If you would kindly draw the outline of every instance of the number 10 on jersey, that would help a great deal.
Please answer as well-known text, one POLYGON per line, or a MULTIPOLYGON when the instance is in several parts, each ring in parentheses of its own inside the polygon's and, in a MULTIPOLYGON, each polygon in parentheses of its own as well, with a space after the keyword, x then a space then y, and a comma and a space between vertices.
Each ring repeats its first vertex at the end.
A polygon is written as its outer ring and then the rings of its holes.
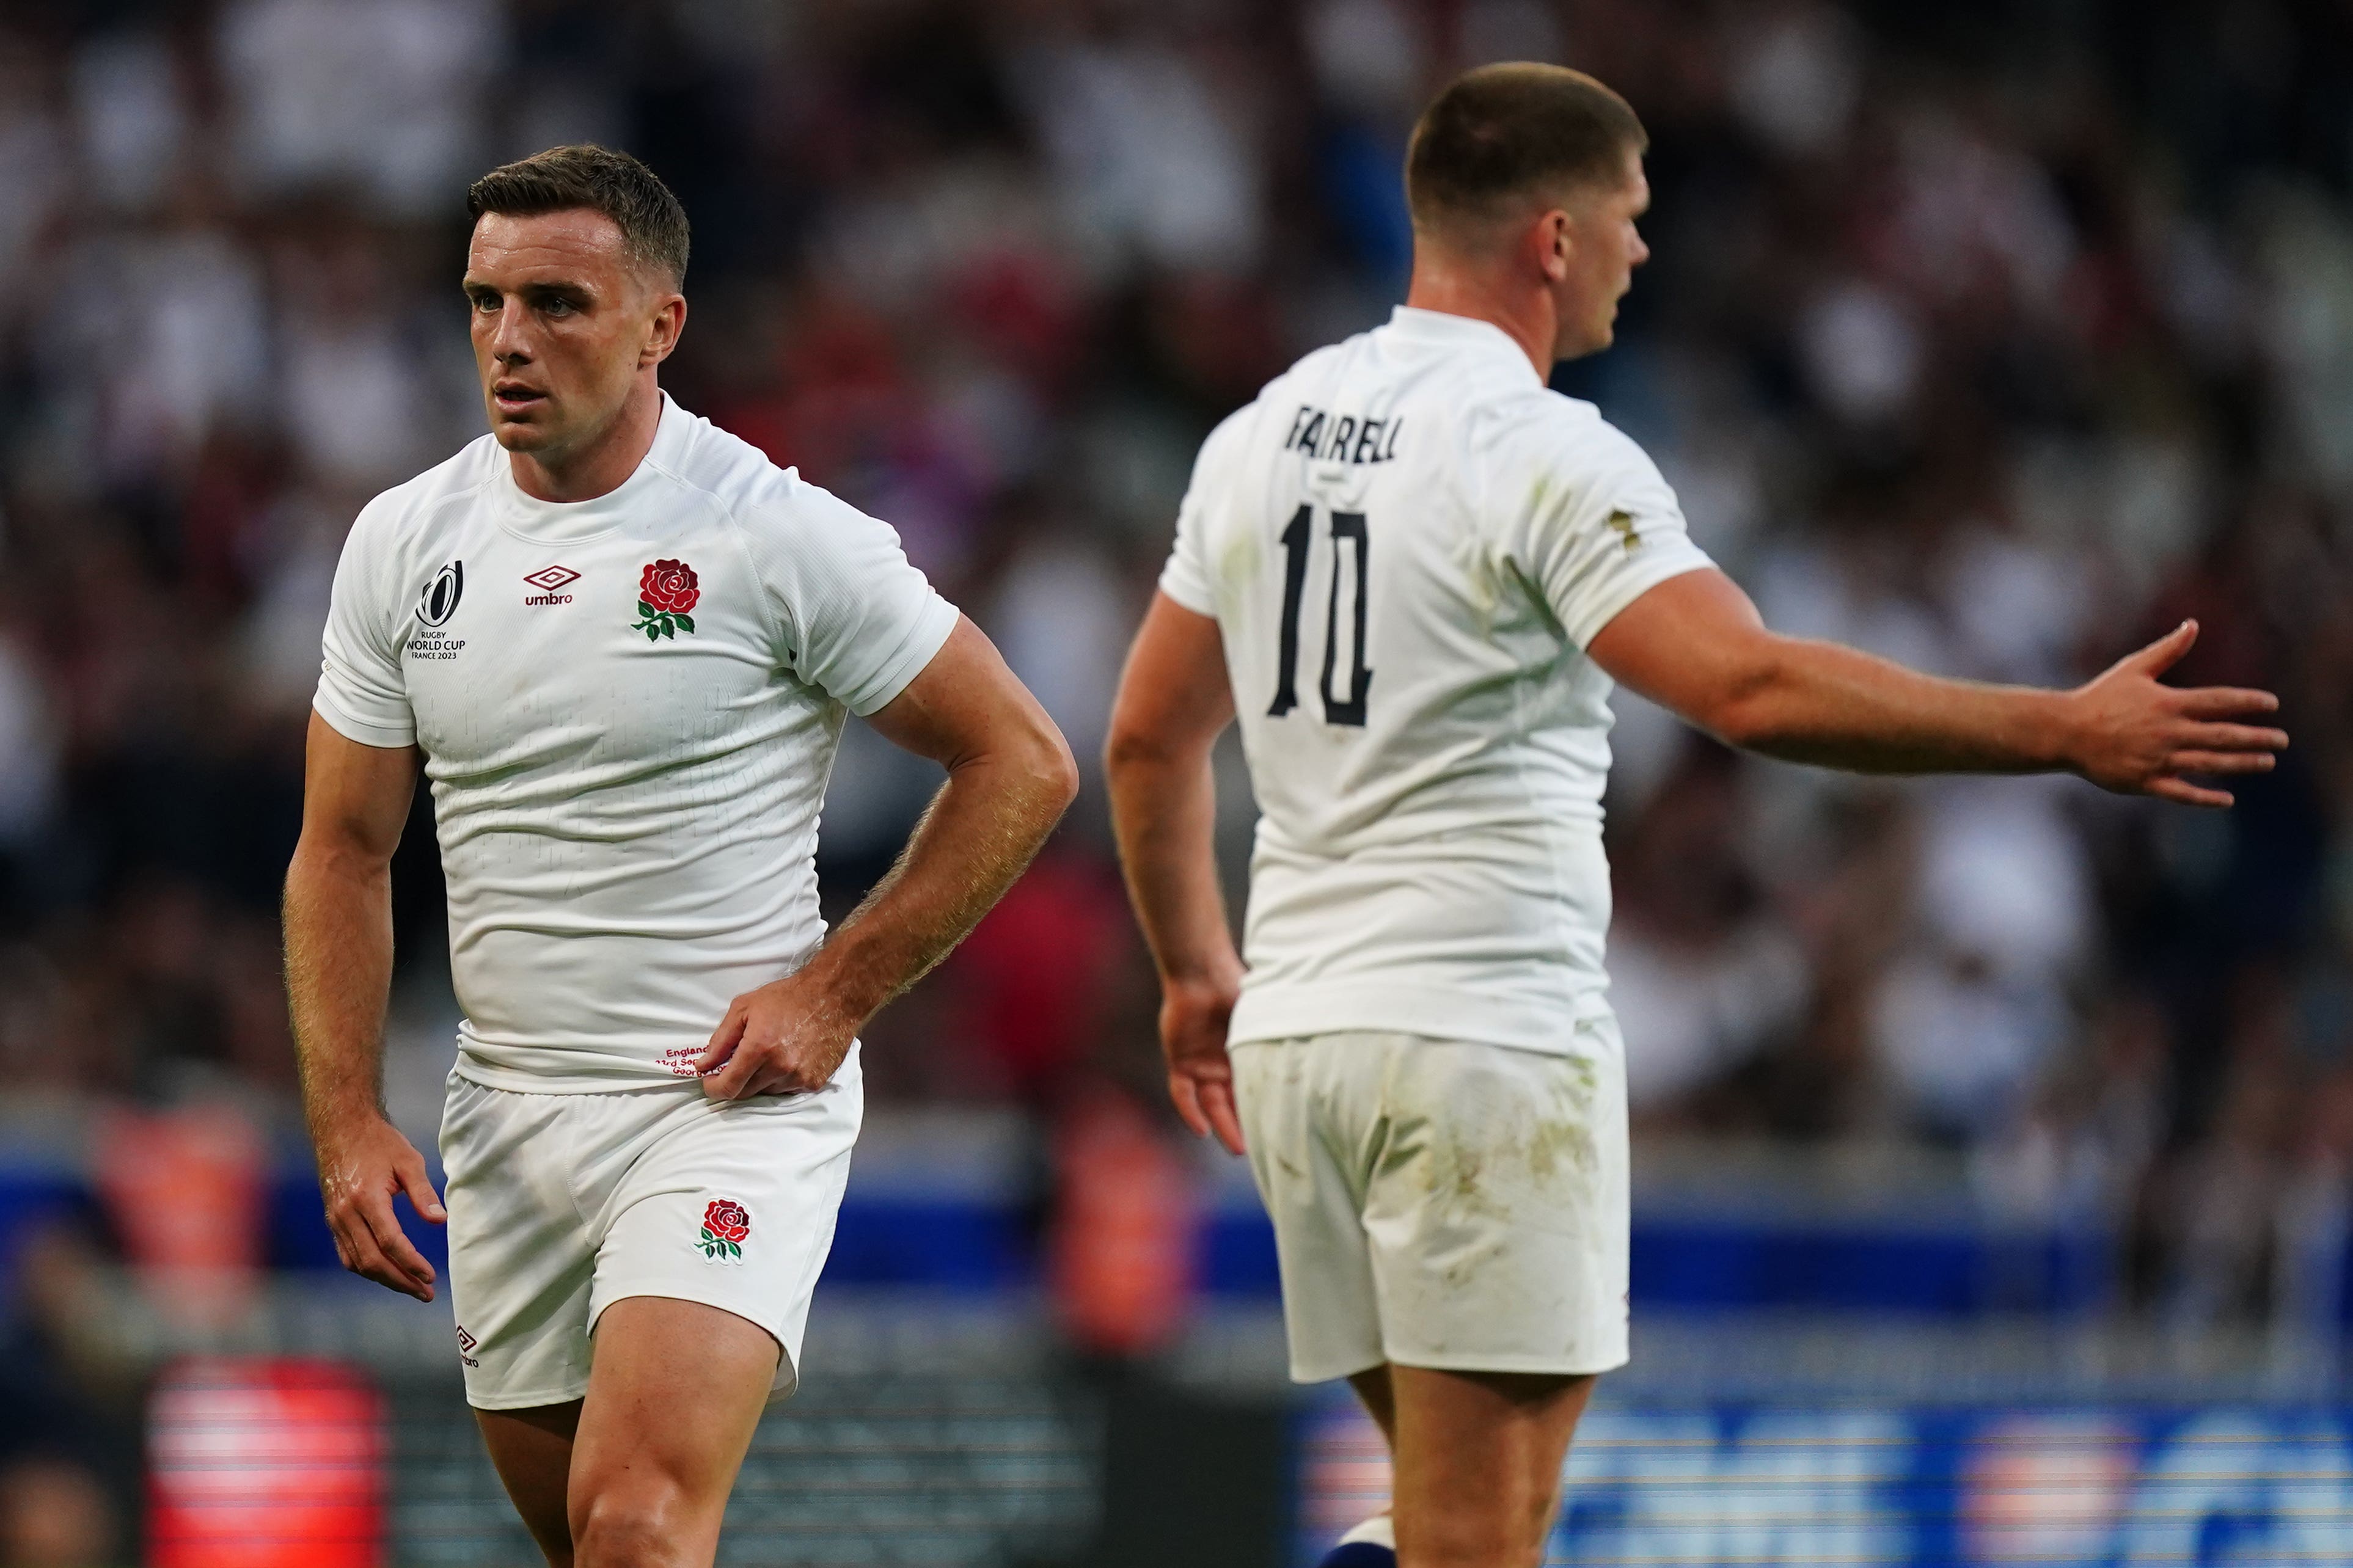
MULTIPOLYGON (((1366 662, 1369 541, 1365 514, 1337 510, 1331 513, 1329 533, 1334 545, 1320 690, 1326 722, 1362 727, 1366 721, 1366 701, 1372 673, 1366 662), (1354 579, 1352 658, 1346 696, 1336 694, 1334 685, 1341 631, 1340 608, 1344 557, 1352 544, 1354 579)), ((1285 552, 1284 594, 1280 631, 1278 679, 1269 717, 1286 717, 1298 704, 1296 686, 1300 626, 1314 520, 1314 508, 1303 503, 1280 536, 1285 552)))

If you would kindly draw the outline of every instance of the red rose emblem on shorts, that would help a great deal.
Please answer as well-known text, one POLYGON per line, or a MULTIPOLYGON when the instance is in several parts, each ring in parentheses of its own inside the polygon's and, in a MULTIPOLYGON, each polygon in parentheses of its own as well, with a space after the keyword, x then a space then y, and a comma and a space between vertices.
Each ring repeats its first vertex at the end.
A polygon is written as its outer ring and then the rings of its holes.
POLYGON ((691 634, 696 630, 691 613, 700 599, 699 578, 691 566, 677 559, 659 559, 642 567, 638 605, 640 616, 631 628, 644 632, 650 642, 682 631, 691 634))
POLYGON ((707 1205, 697 1245, 707 1258, 742 1258, 741 1243, 748 1237, 751 1217, 743 1205, 730 1198, 717 1198, 707 1205))

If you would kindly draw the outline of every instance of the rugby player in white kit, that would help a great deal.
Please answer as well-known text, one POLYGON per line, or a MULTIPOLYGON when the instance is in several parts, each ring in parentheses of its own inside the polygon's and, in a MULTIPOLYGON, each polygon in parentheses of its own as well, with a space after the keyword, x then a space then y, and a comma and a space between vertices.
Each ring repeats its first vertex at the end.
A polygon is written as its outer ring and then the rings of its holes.
POLYGON ((304 824, 285 893, 290 996, 329 1220, 347 1268, 429 1301, 436 1279, 393 1215, 396 1191, 432 1221, 446 1217, 420 1159, 380 1110, 380 1040, 392 956, 387 871, 423 760, 448 890, 452 977, 465 1016, 443 1123, 452 1299, 466 1389, 501 1480, 552 1565, 710 1564, 727 1495, 764 1405, 796 1384, 810 1293, 828 1249, 861 1112, 858 1027, 951 948, 1019 872, 1073 795, 1076 774, 1060 733, 981 635, 902 556, 895 533, 670 402, 656 379, 683 325, 687 219, 668 189, 626 154, 573 146, 493 171, 470 191, 475 224, 463 285, 491 433, 361 512, 338 569, 310 737, 304 824), (949 773, 892 875, 828 938, 812 867, 819 805, 848 711, 949 773))
POLYGON ((1393 1510, 1345 1536, 1329 1564, 1515 1568, 1541 1561, 1567 1443, 1597 1375, 1627 1361, 1628 1163, 1622 1052, 1602 969, 1610 894, 1600 829, 1613 678, 1732 743, 1804 762, 1882 773, 2073 771, 2109 788, 2215 806, 2230 798, 2185 776, 2264 771, 2285 736, 2237 720, 2276 709, 2266 692, 2166 688, 2156 679, 2196 635, 2189 624, 2071 693, 1936 680, 1842 647, 1778 637, 1688 538, 1675 496, 1644 452, 1586 405, 1546 390, 1553 363, 1605 348, 1642 245, 1644 132, 1622 99, 1574 70, 1508 64, 1469 72, 1439 95, 1414 132, 1406 174, 1417 247, 1408 301, 1386 325, 1307 356, 1208 438, 1178 516, 1176 542, 1123 679, 1106 761, 1129 888, 1160 968, 1171 1093, 1191 1127, 1248 1155, 1275 1228, 1293 1377, 1349 1377, 1394 1451, 1393 1510), (1212 857, 1211 744, 1236 715, 1260 807, 1242 955, 1233 949, 1212 857))

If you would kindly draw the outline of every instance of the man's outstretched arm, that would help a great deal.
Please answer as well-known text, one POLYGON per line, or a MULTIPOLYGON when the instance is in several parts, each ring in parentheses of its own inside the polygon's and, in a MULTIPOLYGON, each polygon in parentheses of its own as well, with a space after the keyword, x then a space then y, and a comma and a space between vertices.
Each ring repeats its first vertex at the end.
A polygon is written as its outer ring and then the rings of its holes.
POLYGON ((1709 569, 1678 575, 1641 595, 1593 638, 1587 652, 1613 678, 1735 746, 1792 761, 1861 772, 1894 773, 2073 772, 2109 790, 2217 808, 2232 804, 2229 793, 2190 783, 2194 775, 2241 775, 2269 771, 2288 736, 2277 728, 2245 721, 2275 712, 2278 700, 2268 692, 2230 688, 2185 689, 2162 685, 2158 678, 2189 650, 2198 630, 2190 621, 2073 690, 2059 691, 1938 679, 1836 644, 1778 636, 1767 629, 1746 594, 1722 574, 1709 569))
POLYGON ((405 1236, 393 1209, 394 1194, 404 1191, 419 1214, 437 1224, 446 1217, 420 1154, 388 1121, 382 1104, 382 1037, 393 958, 389 865, 409 811, 417 767, 417 750, 376 748, 347 739, 314 713, 309 721, 302 831, 286 880, 283 903, 286 974, 308 1126, 316 1155, 327 1217, 343 1266, 391 1289, 430 1301, 436 1273, 405 1236))
POLYGON ((1215 793, 1210 755, 1217 739, 1235 715, 1219 630, 1215 620, 1184 608, 1163 594, 1155 595, 1131 652, 1115 703, 1104 761, 1114 828, 1130 894, 1160 973, 1164 994, 1160 1026, 1173 1100, 1196 1135, 1216 1135, 1231 1152, 1243 1152, 1226 1048, 1227 1027, 1244 969, 1234 946, 1214 859, 1215 793))
POLYGON ((947 641, 914 681, 869 720, 893 744, 944 764, 949 775, 891 871, 802 970, 735 999, 698 1062, 707 1096, 721 1100, 815 1090, 831 1081, 858 1030, 873 1014, 943 959, 997 900, 1038 851, 1077 792, 1076 768, 1060 731, 977 627, 962 617, 947 641))

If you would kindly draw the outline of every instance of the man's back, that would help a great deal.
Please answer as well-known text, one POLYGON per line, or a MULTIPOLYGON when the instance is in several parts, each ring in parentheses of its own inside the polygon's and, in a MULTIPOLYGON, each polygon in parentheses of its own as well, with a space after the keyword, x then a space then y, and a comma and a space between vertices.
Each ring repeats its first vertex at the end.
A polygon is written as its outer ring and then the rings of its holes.
POLYGON ((1162 589, 1179 605, 1218 619, 1261 816, 1254 858, 1246 954, 1251 968, 1229 1037, 1237 1042, 1341 1028, 1405 1029, 1538 1049, 1567 1049, 1574 1021, 1600 1010, 1609 894, 1599 826, 1607 768, 1609 679, 1579 650, 1625 604, 1665 578, 1708 563, 1688 541, 1673 495, 1639 448, 1586 405, 1546 391, 1524 352, 1491 324, 1403 308, 1388 325, 1308 356, 1213 434, 1198 462, 1162 589))

